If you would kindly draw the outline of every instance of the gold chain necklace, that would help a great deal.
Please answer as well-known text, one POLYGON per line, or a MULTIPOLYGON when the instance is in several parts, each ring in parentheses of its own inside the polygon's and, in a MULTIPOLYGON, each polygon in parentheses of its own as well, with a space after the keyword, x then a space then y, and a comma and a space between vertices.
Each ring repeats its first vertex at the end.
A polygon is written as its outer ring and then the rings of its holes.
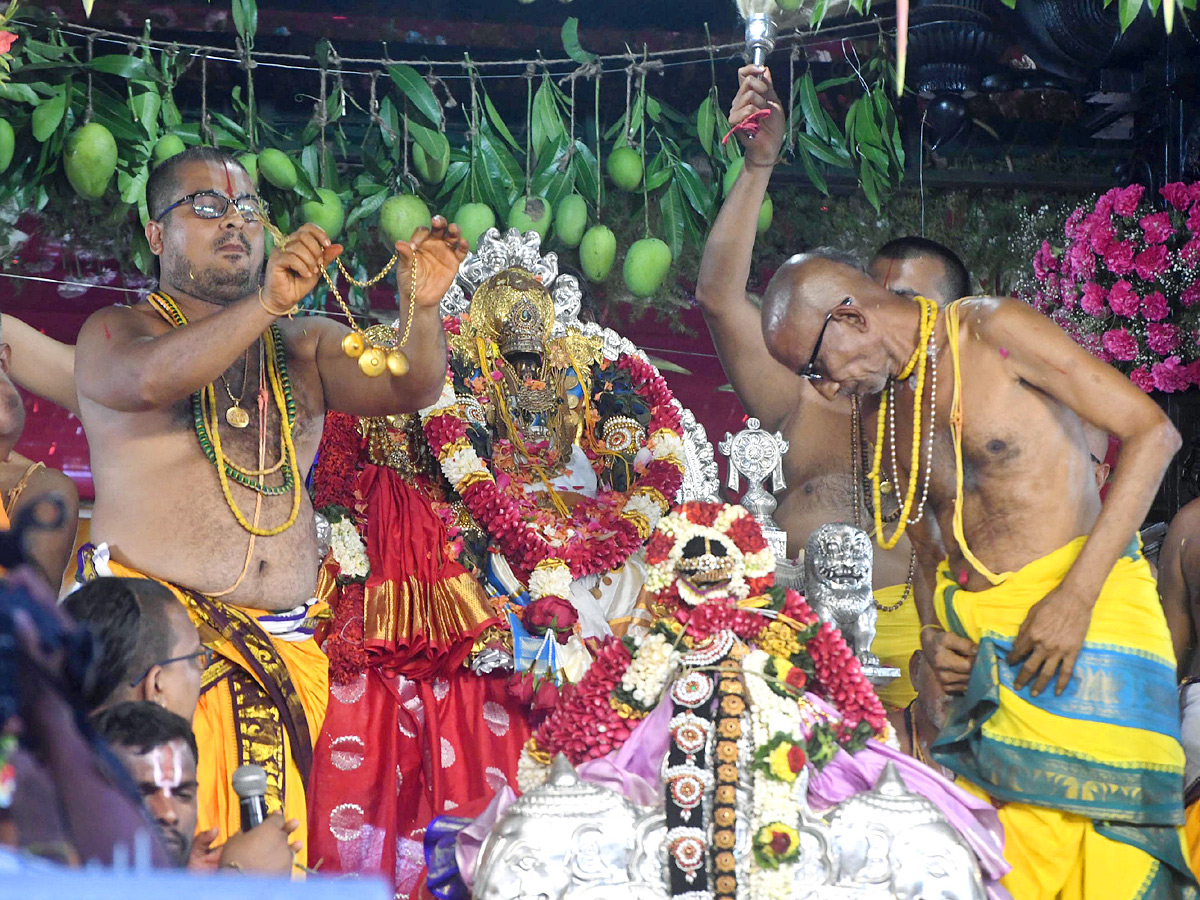
MULTIPOLYGON (((377 377, 387 370, 394 376, 403 376, 409 369, 408 357, 401 348, 408 342, 415 311, 417 264, 415 251, 411 262, 407 320, 403 334, 394 344, 388 345, 373 340, 357 322, 353 313, 338 289, 335 281, 324 266, 320 266, 320 273, 343 312, 352 331, 342 339, 342 349, 347 356, 358 361, 360 370, 369 377, 377 377)), ((340 258, 335 261, 339 271, 352 286, 362 289, 370 288, 383 279, 398 261, 398 253, 394 255, 377 275, 364 281, 355 279, 343 264, 340 258)), ((271 234, 277 245, 282 248, 286 242, 286 238, 278 227, 260 214, 259 220, 267 232, 271 234)))
POLYGON ((243 378, 241 394, 235 397, 224 375, 219 378, 231 402, 231 407, 225 412, 225 417, 228 424, 237 429, 244 429, 249 423, 250 418, 246 410, 242 408, 241 404, 247 388, 249 351, 243 353, 243 378))
POLYGON ((877 425, 877 434, 873 466, 868 476, 872 484, 872 497, 875 507, 874 513, 877 541, 882 549, 893 549, 904 534, 912 511, 920 475, 921 409, 931 336, 935 327, 938 309, 935 302, 917 296, 921 317, 917 348, 895 380, 903 380, 916 372, 917 381, 914 399, 913 436, 909 481, 898 523, 890 537, 885 536, 881 508, 881 473, 887 421, 887 407, 896 388, 894 380, 890 382, 881 399, 877 425))

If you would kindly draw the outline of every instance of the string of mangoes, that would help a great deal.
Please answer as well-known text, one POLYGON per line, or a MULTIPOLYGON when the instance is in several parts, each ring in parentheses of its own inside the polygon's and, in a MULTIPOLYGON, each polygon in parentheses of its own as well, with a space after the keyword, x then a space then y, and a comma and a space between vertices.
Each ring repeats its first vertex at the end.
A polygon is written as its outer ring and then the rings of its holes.
MULTIPOLYGON (((609 277, 617 258, 617 237, 606 224, 589 224, 589 207, 583 195, 570 192, 554 206, 537 197, 520 197, 507 212, 502 223, 521 232, 535 231, 545 242, 552 233, 565 248, 578 251, 581 272, 592 282, 603 282, 609 277)), ((117 168, 118 148, 112 133, 102 124, 93 121, 73 131, 67 138, 63 158, 63 169, 71 186, 83 198, 96 201, 105 195, 117 168)), ((670 247, 660 238, 646 237, 633 242, 626 252, 622 272, 626 288, 637 298, 649 297, 659 290, 674 260, 670 247)), ((430 227, 432 214, 426 200, 417 194, 402 193, 389 196, 379 208, 379 228, 388 245, 409 240, 418 227, 430 227)), ((298 183, 297 165, 281 149, 267 148, 257 153, 245 152, 236 157, 257 185, 260 179, 281 191, 292 191, 298 183)), ((338 193, 320 186, 317 199, 303 201, 299 207, 300 220, 317 224, 335 240, 343 232, 347 211, 338 193)), ((639 190, 645 173, 639 152, 628 146, 619 146, 607 157, 605 169, 614 187, 629 193, 639 190)), ((474 251, 481 235, 498 224, 496 212, 484 202, 464 202, 451 217, 474 251)), ((446 160, 433 160, 415 143, 413 164, 423 180, 437 182, 446 166, 446 160)), ((177 134, 165 134, 155 145, 151 164, 158 166, 187 147, 177 134)), ((0 173, 7 169, 12 160, 15 140, 11 124, 0 118, 0 173)), ((757 230, 764 231, 771 225, 773 212, 770 196, 761 208, 757 230)), ((742 169, 740 158, 724 174, 724 193, 728 191, 742 169)))

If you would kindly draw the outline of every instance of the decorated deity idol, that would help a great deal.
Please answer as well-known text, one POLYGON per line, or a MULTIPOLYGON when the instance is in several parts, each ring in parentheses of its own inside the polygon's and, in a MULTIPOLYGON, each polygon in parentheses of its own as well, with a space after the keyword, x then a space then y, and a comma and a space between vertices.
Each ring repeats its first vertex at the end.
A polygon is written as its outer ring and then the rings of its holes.
MULTIPOLYGON (((608 639, 581 683, 569 686, 522 752, 518 786, 543 798, 554 793, 551 760, 560 754, 577 766, 580 775, 653 809, 661 803, 666 821, 663 881, 671 896, 728 898, 932 896, 979 899, 985 887, 992 899, 1008 897, 997 881, 1006 872, 996 811, 885 742, 887 726, 881 704, 838 628, 819 619, 799 594, 773 585, 774 557, 755 519, 741 507, 699 502, 684 504, 663 518, 646 548, 647 584, 664 616, 645 634, 608 639), (924 828, 931 856, 902 837, 917 826, 924 828)), ((505 814, 500 800, 454 839, 462 877, 473 879, 474 896, 488 896, 494 881, 510 877, 494 865, 485 872, 471 868, 479 847, 474 841, 505 814)), ((542 853, 559 853, 558 841, 543 837, 542 853)), ((545 896, 571 897, 572 883, 545 896)))
POLYGON ((442 307, 451 361, 441 399, 418 415, 359 420, 330 413, 314 478, 316 505, 331 522, 331 547, 322 579, 336 616, 325 641, 333 682, 329 712, 314 768, 314 859, 325 859, 325 870, 382 873, 395 881, 398 898, 415 893, 423 870, 422 833, 434 815, 460 813, 516 780, 518 756, 537 718, 552 709, 562 686, 583 676, 592 658, 587 644, 653 621, 649 611, 637 605, 644 577, 641 550, 660 517, 678 497, 716 494, 712 447, 640 351, 611 331, 579 322, 580 292, 574 277, 558 274, 554 254, 540 255, 537 235, 490 232, 464 264, 442 307))

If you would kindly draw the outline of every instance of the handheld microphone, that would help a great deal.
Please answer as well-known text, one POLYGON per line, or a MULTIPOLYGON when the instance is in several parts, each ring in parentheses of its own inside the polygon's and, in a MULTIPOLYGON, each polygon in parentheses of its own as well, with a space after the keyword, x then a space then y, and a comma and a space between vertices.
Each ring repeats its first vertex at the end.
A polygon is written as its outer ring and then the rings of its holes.
POLYGON ((261 766, 250 764, 239 767, 233 774, 231 780, 233 789, 240 799, 241 831, 249 831, 266 820, 268 814, 265 799, 267 784, 266 772, 261 766))

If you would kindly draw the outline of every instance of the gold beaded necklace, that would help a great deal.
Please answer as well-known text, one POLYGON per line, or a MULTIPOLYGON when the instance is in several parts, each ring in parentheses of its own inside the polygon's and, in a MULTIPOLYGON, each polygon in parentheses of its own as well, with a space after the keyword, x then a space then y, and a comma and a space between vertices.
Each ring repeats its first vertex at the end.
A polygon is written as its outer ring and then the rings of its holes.
MULTIPOLYGON (((890 381, 880 401, 873 466, 867 477, 871 482, 876 534, 881 549, 891 549, 896 546, 906 529, 913 506, 920 476, 921 408, 931 341, 937 317, 938 308, 935 302, 922 297, 916 297, 921 317, 917 348, 896 378, 890 381), (896 380, 906 380, 915 370, 917 379, 912 428, 912 451, 908 486, 898 522, 891 536, 885 536, 882 514, 881 476, 889 404, 893 402, 896 380)), ((936 403, 936 397, 931 402, 936 403)))
MULTIPOLYGON (((228 463, 223 452, 219 431, 218 408, 214 384, 210 383, 199 391, 199 408, 205 431, 211 438, 211 459, 216 469, 224 498, 239 525, 253 536, 267 537, 281 534, 295 524, 300 509, 304 487, 293 442, 292 425, 293 409, 287 398, 284 385, 286 374, 281 371, 283 355, 281 346, 276 346, 277 330, 274 326, 263 335, 267 378, 280 415, 282 448, 281 465, 270 471, 280 469, 285 459, 287 467, 286 478, 294 494, 291 511, 285 523, 272 528, 261 528, 255 523, 248 521, 237 505, 229 485, 228 463)), ((172 297, 157 291, 149 296, 149 304, 174 327, 185 326, 189 321, 172 297)), ((261 496, 268 492, 260 480, 263 475, 269 474, 260 458, 259 469, 251 472, 235 467, 237 473, 245 477, 238 481, 261 496)), ((265 440, 265 408, 260 403, 260 421, 261 437, 265 440)))

